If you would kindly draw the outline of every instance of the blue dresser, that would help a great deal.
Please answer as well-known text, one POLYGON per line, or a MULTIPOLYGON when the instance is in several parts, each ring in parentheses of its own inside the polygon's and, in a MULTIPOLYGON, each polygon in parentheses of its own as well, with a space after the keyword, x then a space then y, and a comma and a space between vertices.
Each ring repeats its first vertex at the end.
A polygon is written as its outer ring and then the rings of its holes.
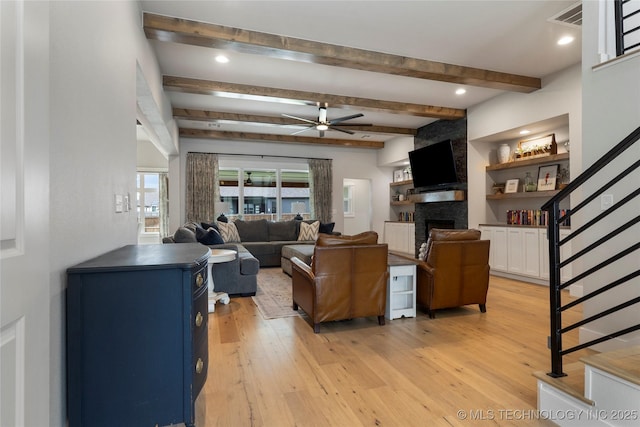
POLYGON ((209 248, 196 243, 192 244, 125 246, 67 269, 67 408, 70 427, 114 426, 150 427, 184 423, 189 427, 195 425, 195 401, 207 378, 208 354, 207 323, 207 263, 209 248))

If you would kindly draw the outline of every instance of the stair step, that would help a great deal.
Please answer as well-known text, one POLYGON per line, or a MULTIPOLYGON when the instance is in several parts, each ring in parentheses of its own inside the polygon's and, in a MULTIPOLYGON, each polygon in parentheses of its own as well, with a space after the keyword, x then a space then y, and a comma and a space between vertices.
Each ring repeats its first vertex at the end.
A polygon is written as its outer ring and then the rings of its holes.
POLYGON ((640 345, 634 347, 626 348, 583 357, 579 360, 586 364, 594 367, 632 383, 640 386, 640 345))
POLYGON ((585 389, 584 384, 585 380, 584 371, 584 364, 579 362, 563 365, 563 370, 566 376, 554 378, 548 375, 543 371, 537 371, 533 373, 536 378, 581 401, 590 406, 594 406, 595 402, 585 397, 585 389))

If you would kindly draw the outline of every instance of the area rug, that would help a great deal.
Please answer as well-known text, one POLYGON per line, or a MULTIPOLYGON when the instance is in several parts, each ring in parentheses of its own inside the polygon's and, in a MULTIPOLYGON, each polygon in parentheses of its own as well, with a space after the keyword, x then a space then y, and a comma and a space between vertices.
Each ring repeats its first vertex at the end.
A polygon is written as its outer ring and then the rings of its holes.
POLYGON ((280 267, 275 268, 261 268, 257 277, 257 293, 252 298, 264 318, 269 319, 297 316, 297 312, 292 309, 291 277, 284 273, 280 267))

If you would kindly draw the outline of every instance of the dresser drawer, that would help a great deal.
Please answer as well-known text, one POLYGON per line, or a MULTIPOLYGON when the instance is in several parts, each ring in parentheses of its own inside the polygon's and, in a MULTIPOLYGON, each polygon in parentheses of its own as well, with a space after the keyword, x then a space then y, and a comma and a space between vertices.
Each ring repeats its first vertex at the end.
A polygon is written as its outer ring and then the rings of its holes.
POLYGON ((192 323, 193 337, 193 342, 195 343, 200 341, 202 335, 207 335, 208 329, 208 291, 206 288, 194 296, 192 323))
POLYGON ((196 293, 204 288, 206 289, 208 284, 208 276, 206 264, 199 267, 193 271, 192 278, 192 289, 193 293, 196 293))
POLYGON ((193 370, 193 390, 194 396, 197 396, 202 388, 207 378, 208 370, 208 342, 207 335, 205 332, 198 341, 194 341, 195 345, 194 347, 193 370))

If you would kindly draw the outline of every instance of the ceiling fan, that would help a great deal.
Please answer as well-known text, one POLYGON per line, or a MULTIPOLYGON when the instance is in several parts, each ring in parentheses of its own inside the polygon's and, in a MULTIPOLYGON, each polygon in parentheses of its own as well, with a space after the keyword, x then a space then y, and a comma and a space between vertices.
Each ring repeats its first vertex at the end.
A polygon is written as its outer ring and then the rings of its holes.
POLYGON ((337 118, 331 120, 327 120, 327 107, 323 106, 319 107, 319 112, 317 120, 313 120, 285 114, 281 114, 285 117, 301 121, 310 125, 305 128, 292 134, 292 136, 314 128, 319 131, 320 137, 323 137, 326 130, 334 130, 352 135, 355 133, 346 129, 342 129, 341 127, 348 126, 371 126, 371 124, 348 124, 343 122, 356 118, 362 117, 365 115, 361 113, 337 118))

